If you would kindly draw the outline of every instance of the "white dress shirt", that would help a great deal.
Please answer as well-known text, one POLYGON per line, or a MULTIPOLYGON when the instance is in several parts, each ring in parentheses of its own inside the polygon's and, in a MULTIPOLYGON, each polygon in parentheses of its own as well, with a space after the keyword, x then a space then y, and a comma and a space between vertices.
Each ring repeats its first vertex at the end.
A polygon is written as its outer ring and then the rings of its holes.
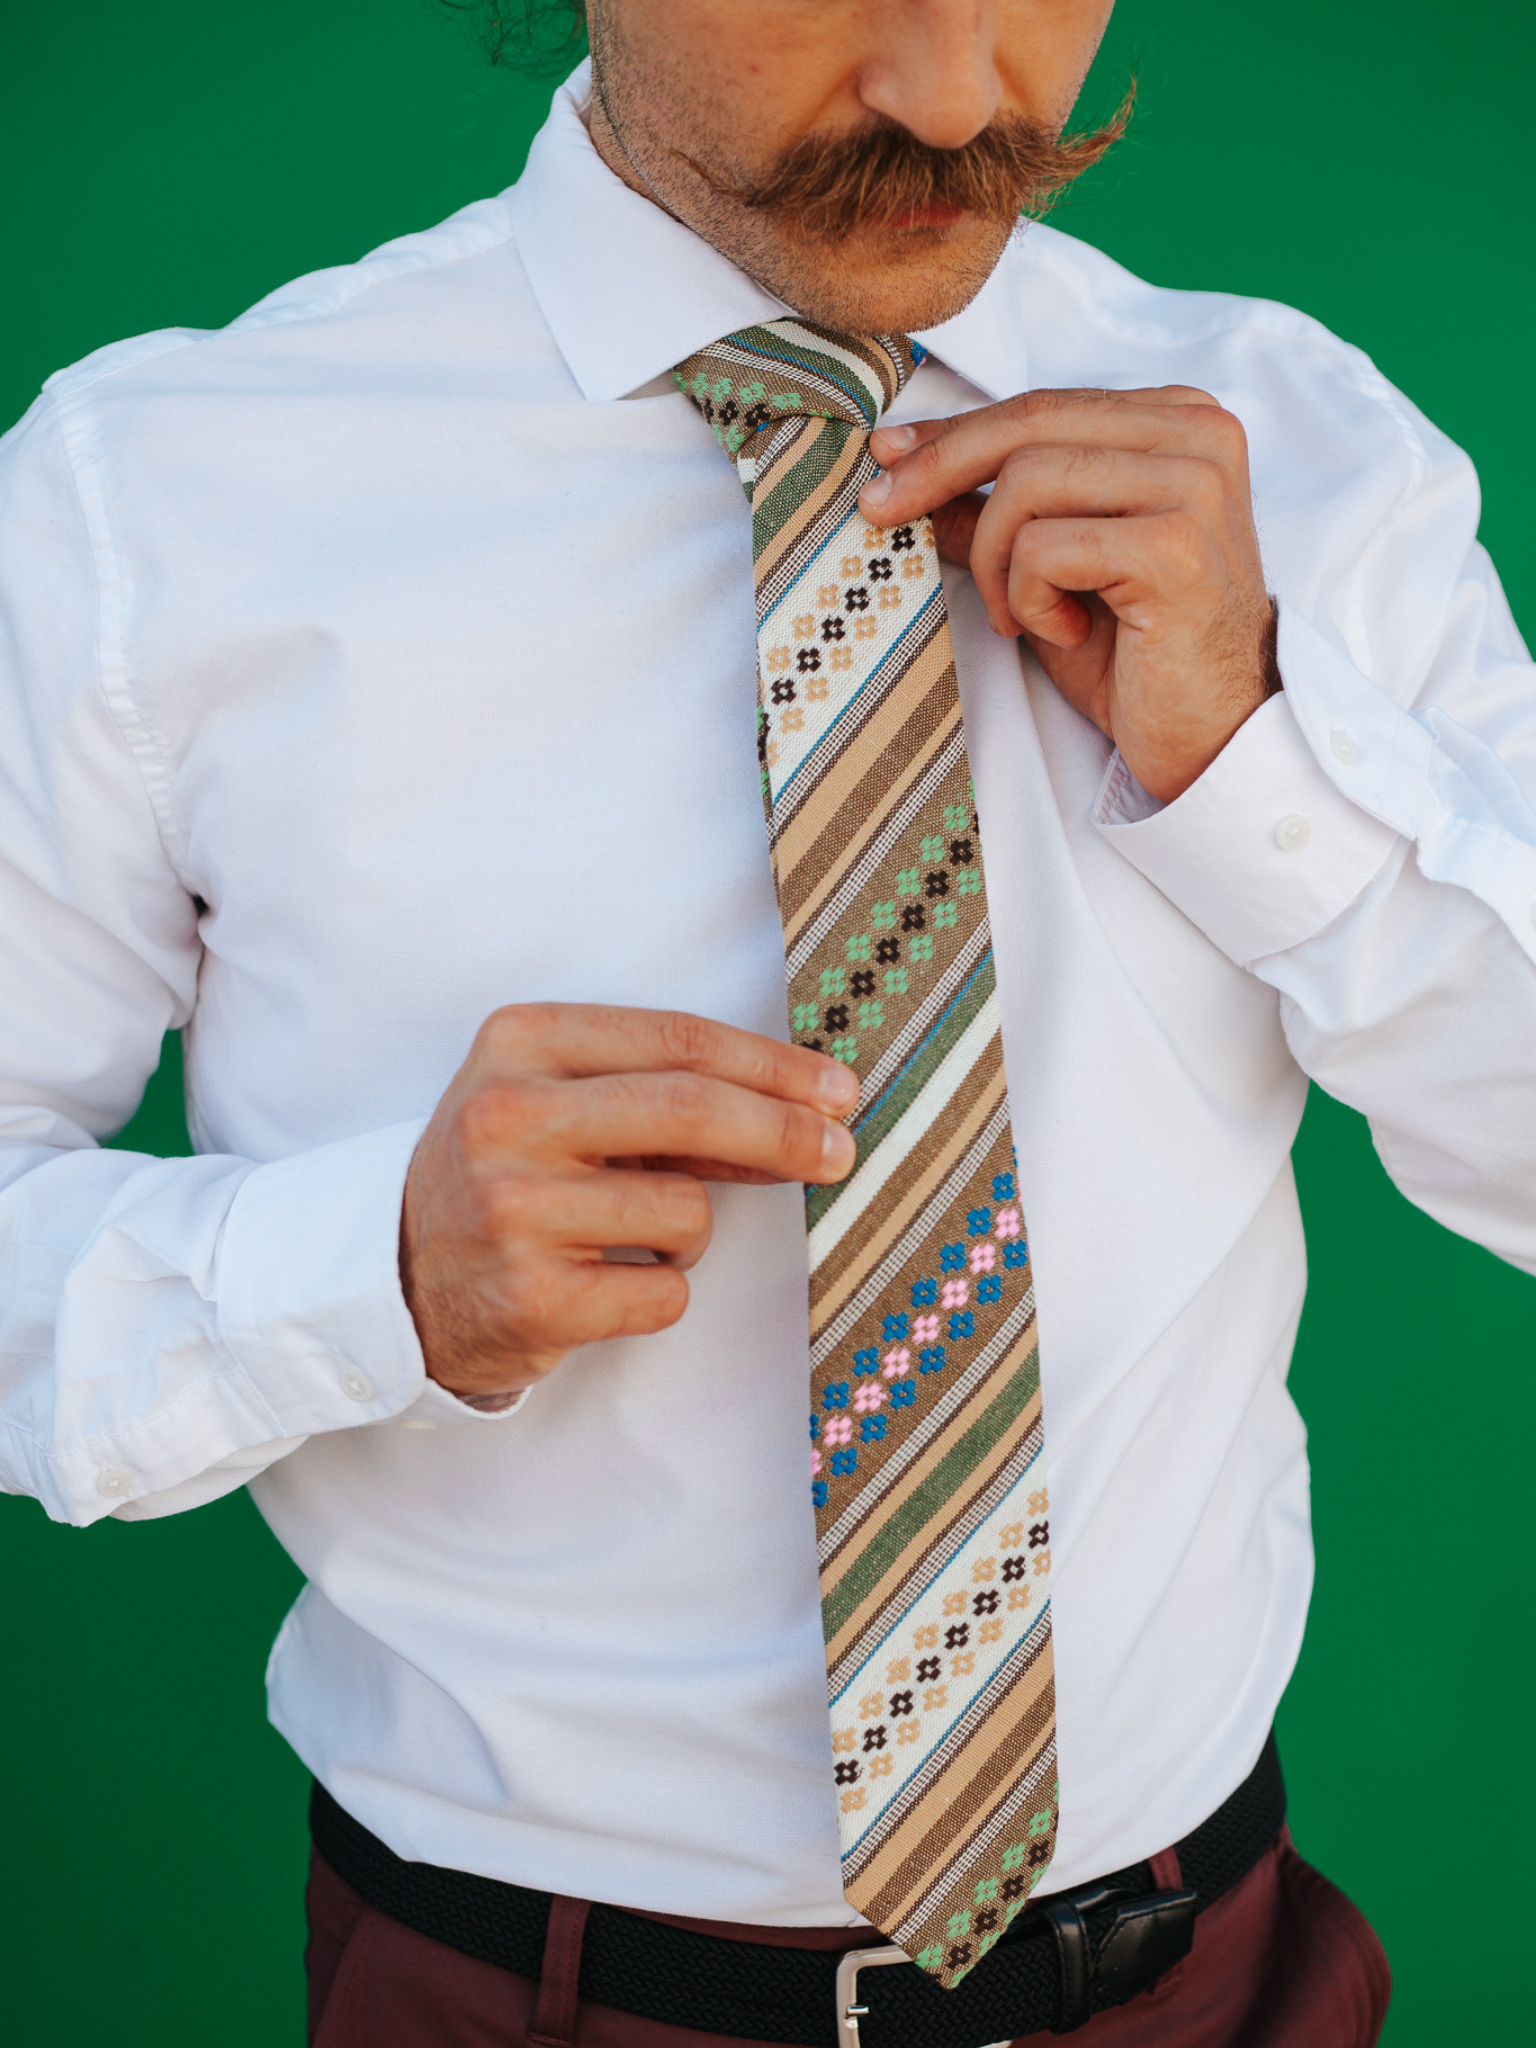
MULTIPOLYGON (((508 1414, 479 1415, 427 1381, 395 1266, 401 1182, 422 1125, 488 1011, 529 998, 672 1005, 785 1035, 783 955, 757 787, 751 534, 735 472, 666 372, 697 346, 783 308, 601 164, 581 124, 577 75, 512 190, 351 265, 300 279, 218 333, 164 332, 108 348, 55 378, 0 454, 0 1481, 71 1523, 181 1511, 245 1483, 309 1581, 272 1654, 272 1718, 339 1800, 402 1855, 623 1905, 776 1925, 844 1923, 808 1486, 806 1256, 799 1189, 728 1188, 678 1327, 578 1353, 508 1414), (183 1029, 195 1158, 161 1161, 97 1147, 134 1108, 166 1028, 183 1029)), ((1536 1272, 1536 681, 1476 532, 1472 467, 1355 351, 1278 305, 1152 288, 1063 234, 1030 228, 964 314, 921 338, 933 353, 891 416, 913 420, 1044 386, 1203 385, 1245 422, 1285 684, 1179 801, 1159 808, 1020 648, 991 635, 967 574, 945 573, 986 853, 1013 1116, 1037 1273, 1052 1514, 1063 1825, 1051 1889, 1125 1865, 1193 1828, 1249 1771, 1298 1653, 1312 1575, 1304 1433, 1284 1384, 1305 1278, 1289 1153, 1309 1076, 1366 1113, 1397 1185, 1448 1226, 1536 1272)))

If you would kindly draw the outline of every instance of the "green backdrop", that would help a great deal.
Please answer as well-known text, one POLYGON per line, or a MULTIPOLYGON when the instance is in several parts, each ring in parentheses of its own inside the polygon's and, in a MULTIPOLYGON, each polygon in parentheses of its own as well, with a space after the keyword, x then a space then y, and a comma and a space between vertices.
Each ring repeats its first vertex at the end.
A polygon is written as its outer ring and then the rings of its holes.
MULTIPOLYGON (((1533 1814, 1529 1752, 1534 1647, 1522 1600, 1536 1284, 1438 1230, 1389 1188, 1358 1118, 1315 1096, 1297 1152, 1314 1276, 1293 1381, 1312 1433, 1320 1571, 1311 1628, 1281 1719, 1295 1831, 1305 1852, 1356 1895, 1381 1930, 1397 1975, 1390 2048, 1529 2039, 1517 1930, 1533 1814)), ((1282 10, 1219 0, 1124 0, 1087 98, 1095 114, 1113 102, 1134 59, 1144 90, 1133 136, 1065 210, 1060 222, 1160 282, 1268 295, 1302 306, 1363 347, 1479 460, 1486 488, 1485 532, 1526 623, 1536 619, 1536 526, 1527 477, 1536 449, 1528 338, 1535 316, 1528 123, 1536 18, 1527 0, 1293 0, 1282 10)), ((78 1533, 50 1526, 31 1502, 0 1501, 6 1671, 0 1690, 0 1946, 9 2039, 69 2048, 108 2033, 123 2048, 242 2048, 300 2040, 304 1774, 263 1722, 262 1661, 297 1577, 241 1495, 182 1519, 78 1533)), ((19 414, 49 370, 145 327, 218 324, 292 274, 342 260, 512 181, 550 85, 486 68, 464 25, 429 0, 264 0, 260 8, 217 9, 204 0, 75 0, 66 8, 4 0, 0 49, 0 421, 19 414)), ((124 1142, 185 1150, 174 1046, 124 1142)))

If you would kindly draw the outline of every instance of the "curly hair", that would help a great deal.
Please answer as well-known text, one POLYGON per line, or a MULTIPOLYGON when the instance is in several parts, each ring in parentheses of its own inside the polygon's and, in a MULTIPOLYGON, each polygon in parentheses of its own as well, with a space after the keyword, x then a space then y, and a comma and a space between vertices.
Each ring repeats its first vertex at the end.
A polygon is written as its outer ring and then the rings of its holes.
POLYGON ((469 20, 491 64, 514 63, 524 67, 566 66, 575 61, 585 44, 585 0, 439 0, 446 9, 469 20))

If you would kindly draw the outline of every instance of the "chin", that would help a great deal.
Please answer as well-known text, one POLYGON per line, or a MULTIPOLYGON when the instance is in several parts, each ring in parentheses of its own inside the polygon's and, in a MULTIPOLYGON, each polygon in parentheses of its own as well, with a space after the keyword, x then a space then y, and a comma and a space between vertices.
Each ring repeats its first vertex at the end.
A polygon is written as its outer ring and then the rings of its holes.
POLYGON ((952 225, 874 230, 837 242, 818 240, 786 250, 782 279, 773 281, 779 294, 811 321, 852 333, 910 332, 930 329, 957 315, 976 295, 997 264, 1014 230, 963 218, 952 225))

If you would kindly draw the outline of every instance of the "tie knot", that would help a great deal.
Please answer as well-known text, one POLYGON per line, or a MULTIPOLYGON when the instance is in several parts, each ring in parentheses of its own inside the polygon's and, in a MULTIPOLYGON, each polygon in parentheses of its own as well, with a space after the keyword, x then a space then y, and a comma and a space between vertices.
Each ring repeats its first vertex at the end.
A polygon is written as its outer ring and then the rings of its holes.
POLYGON ((854 336, 788 318, 738 330, 692 354, 672 372, 680 388, 707 420, 726 453, 734 459, 750 451, 750 441, 784 419, 816 417, 842 421, 861 432, 870 432, 923 357, 922 348, 904 335, 854 336))

